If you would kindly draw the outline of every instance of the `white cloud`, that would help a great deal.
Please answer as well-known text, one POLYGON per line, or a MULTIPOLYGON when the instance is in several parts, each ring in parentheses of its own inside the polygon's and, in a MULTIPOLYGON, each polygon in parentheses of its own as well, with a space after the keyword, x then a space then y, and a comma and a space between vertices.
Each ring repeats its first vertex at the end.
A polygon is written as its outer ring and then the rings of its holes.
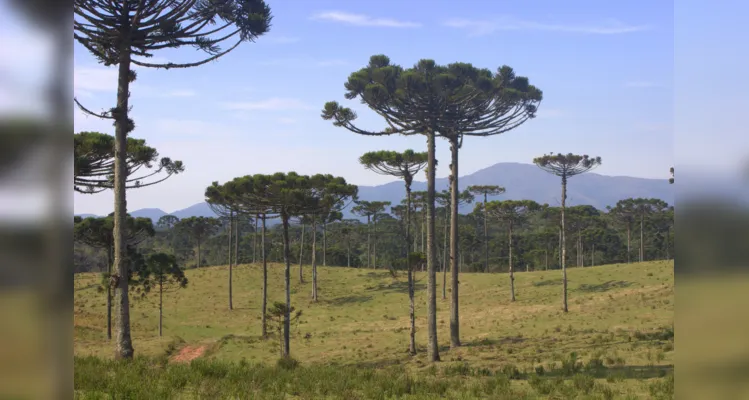
POLYGON ((631 81, 633 82, 628 82, 624 85, 627 87, 634 88, 645 88, 662 87, 663 85, 659 83, 655 82, 643 81, 631 81))
POLYGON ((224 103, 224 108, 231 110, 241 110, 248 111, 263 110, 268 111, 291 110, 304 110, 312 108, 297 99, 287 98, 279 98, 275 97, 266 100, 250 102, 234 102, 224 103))
POLYGON ((312 16, 312 19, 319 20, 323 20, 342 23, 351 25, 360 26, 392 27, 395 28, 417 28, 423 26, 419 23, 398 20, 389 18, 376 18, 361 14, 356 14, 339 11, 329 11, 318 13, 312 16))
POLYGON ((286 117, 287 118, 280 118, 276 121, 279 123, 284 124, 292 124, 296 123, 296 120, 294 118, 290 118, 286 117))
POLYGON ((560 32, 603 35, 623 34, 648 30, 649 26, 639 25, 628 25, 616 20, 607 20, 602 23, 596 24, 572 24, 550 23, 522 20, 511 17, 505 16, 494 19, 484 20, 477 20, 458 18, 449 19, 444 24, 445 26, 468 31, 471 36, 481 36, 491 34, 498 31, 504 31, 515 30, 560 32))

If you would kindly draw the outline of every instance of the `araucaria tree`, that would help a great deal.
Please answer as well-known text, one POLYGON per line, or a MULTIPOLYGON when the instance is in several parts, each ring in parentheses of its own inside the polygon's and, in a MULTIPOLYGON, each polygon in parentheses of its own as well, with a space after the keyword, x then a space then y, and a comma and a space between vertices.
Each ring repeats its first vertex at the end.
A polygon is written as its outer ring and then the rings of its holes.
MULTIPOLYGON (((106 217, 91 217, 75 220, 73 234, 75 241, 97 248, 107 249, 107 271, 102 278, 105 282, 107 297, 107 338, 112 339, 112 289, 116 289, 116 280, 113 280, 112 267, 113 259, 114 237, 113 233, 114 221, 113 214, 106 217)), ((152 220, 148 218, 134 218, 127 215, 126 224, 125 239, 127 247, 133 247, 155 234, 152 220)))
POLYGON ((560 153, 555 155, 550 154, 535 158, 533 161, 538 167, 547 172, 560 177, 562 186, 560 227, 561 239, 561 263, 563 278, 563 311, 568 313, 567 288, 566 257, 565 213, 567 188, 568 178, 587 172, 601 164, 601 157, 590 157, 587 155, 575 155, 571 153, 564 155, 560 153))
MULTIPOLYGON (((443 247, 442 268, 443 276, 442 299, 446 299, 447 279, 447 269, 448 265, 447 258, 447 248, 448 222, 452 228, 452 216, 453 204, 452 185, 449 189, 436 194, 436 201, 445 208, 445 239, 443 247)), ((475 199, 471 192, 466 190, 460 193, 457 197, 457 207, 463 204, 470 203, 475 199)), ((449 262, 452 277, 457 277, 458 263, 449 262)), ((451 233, 450 240, 450 256, 451 260, 457 255, 457 250, 453 251, 453 237, 451 233)), ((457 304, 457 299, 451 299, 451 305, 457 304)), ((451 293, 455 293, 454 290, 458 286, 454 285, 451 289, 451 293)), ((452 174, 448 179, 452 182, 452 174)), ((455 345, 460 346, 459 343, 455 345)))
MULTIPOLYGON (((428 278, 427 282, 428 300, 428 357, 430 361, 438 361, 436 310, 436 277, 435 262, 436 258, 434 212, 435 178, 436 167, 435 150, 437 136, 448 138, 454 146, 452 176, 458 176, 457 150, 464 135, 478 135, 483 136, 501 133, 520 124, 535 111, 537 102, 541 99, 541 92, 528 84, 525 78, 515 78, 508 66, 501 68, 495 76, 489 70, 479 70, 468 64, 457 63, 446 66, 437 65, 433 60, 420 60, 413 68, 407 69, 391 64, 389 58, 383 55, 371 56, 369 65, 351 74, 345 86, 347 100, 356 98, 386 120, 387 128, 379 132, 367 131, 356 127, 352 122, 358 117, 351 109, 342 107, 336 102, 326 102, 322 115, 325 120, 333 120, 335 126, 343 127, 357 134, 376 136, 394 134, 410 135, 419 134, 426 136, 428 159, 427 168, 427 260, 428 278), (515 118, 523 113, 526 117, 515 118)), ((451 317, 451 346, 459 346, 457 302, 457 276, 455 276, 451 317)), ((457 189, 457 180, 453 184, 457 189)))
POLYGON ((426 166, 428 159, 428 153, 417 153, 410 149, 400 153, 393 151, 381 151, 365 153, 359 160, 364 167, 380 174, 393 176, 404 179, 406 194, 405 221, 404 220, 406 243, 404 251, 407 264, 408 278, 408 288, 410 307, 410 335, 409 354, 416 355, 415 334, 415 313, 413 267, 411 263, 412 244, 411 235, 411 221, 412 199, 411 187, 414 176, 426 166))
MULTIPOLYGON (((229 310, 233 310, 233 294, 232 294, 233 280, 232 238, 238 242, 238 238, 239 234, 238 229, 239 219, 238 206, 231 194, 227 192, 225 188, 214 181, 211 186, 206 188, 205 193, 206 202, 214 213, 223 218, 227 221, 228 245, 227 251, 228 257, 228 302, 229 310), (237 228, 237 232, 234 236, 235 225, 237 228)), ((234 263, 238 261, 235 256, 234 263)))
POLYGON ((183 271, 177 264, 176 259, 173 255, 162 253, 156 253, 150 255, 146 260, 146 267, 144 275, 145 280, 144 287, 147 292, 154 288, 158 289, 159 299, 158 298, 159 318, 159 336, 162 337, 163 327, 163 294, 182 288, 186 287, 188 280, 185 276, 183 271))
POLYGON ((220 223, 218 219, 210 217, 204 217, 193 217, 185 218, 179 221, 176 226, 176 229, 187 234, 195 240, 197 247, 196 269, 201 267, 201 245, 203 240, 213 234, 218 230, 220 223))
POLYGON ((608 214, 615 222, 625 226, 626 230, 627 246, 626 262, 629 264, 631 261, 631 231, 635 216, 636 213, 634 199, 624 199, 618 201, 614 207, 607 206, 608 214))
POLYGON ((494 201, 485 203, 485 207, 486 212, 490 217, 506 224, 508 231, 508 268, 510 280, 511 296, 511 301, 516 301, 515 294, 513 259, 513 229, 520 226, 527 221, 529 214, 539 210, 542 207, 537 203, 531 200, 507 200, 505 201, 494 201))
POLYGON ((484 272, 488 272, 489 248, 487 214, 485 205, 488 203, 488 196, 496 196, 505 193, 505 189, 506 188, 494 185, 475 185, 467 187, 467 190, 477 196, 483 196, 483 202, 481 206, 483 213, 483 218, 484 236, 483 240, 484 248, 484 272))
MULTIPOLYGON (((114 187, 114 144, 115 140, 113 136, 97 132, 82 132, 74 134, 74 191, 81 193, 98 193, 114 187)), ((144 139, 127 138, 126 173, 125 183, 126 189, 139 188, 154 185, 184 171, 184 166, 181 161, 173 161, 167 157, 159 158, 159 154, 154 148, 147 146, 144 139)))
POLYGON ((369 268, 377 268, 376 248, 377 246, 377 224, 378 216, 384 212, 385 212, 386 208, 392 204, 388 201, 365 201, 356 201, 356 205, 351 209, 354 214, 367 217, 367 263, 369 268), (372 230, 369 229, 372 224, 372 230))
POLYGON ((285 295, 286 299, 283 334, 283 356, 290 357, 290 324, 291 320, 290 287, 290 260, 289 237, 289 222, 291 218, 318 212, 325 207, 327 201, 344 201, 348 198, 355 198, 357 194, 356 186, 348 185, 343 178, 333 177, 329 175, 301 176, 293 172, 288 173, 277 173, 273 175, 257 175, 245 178, 252 181, 254 202, 264 206, 271 212, 279 215, 282 223, 283 249, 283 257, 285 265, 285 295))
MULTIPOLYGON (((195 67, 216 60, 230 52, 243 42, 250 42, 270 30, 271 12, 263 0, 122 0, 118 1, 74 0, 74 38, 90 52, 98 61, 106 66, 118 65, 116 105, 106 112, 94 113, 75 100, 76 104, 87 114, 113 121, 115 128, 114 159, 114 266, 115 276, 125 276, 127 272, 127 256, 124 235, 126 207, 126 190, 128 173, 127 158, 127 136, 136 126, 130 116, 130 85, 137 77, 132 65, 151 68, 182 68, 195 67), (185 46, 194 47, 207 53, 207 58, 191 63, 153 63, 143 60, 153 57, 154 53, 160 50, 179 48, 185 46), (236 41, 224 50, 219 46, 228 40, 236 41)), ((130 332, 127 279, 120 279, 116 293, 118 309, 118 330, 115 354, 116 358, 132 358, 134 352, 130 332)))

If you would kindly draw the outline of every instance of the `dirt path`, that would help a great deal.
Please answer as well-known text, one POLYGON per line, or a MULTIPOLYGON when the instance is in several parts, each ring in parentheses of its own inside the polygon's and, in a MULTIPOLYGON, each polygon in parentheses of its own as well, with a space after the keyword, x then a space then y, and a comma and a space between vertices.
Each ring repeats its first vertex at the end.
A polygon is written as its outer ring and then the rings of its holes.
POLYGON ((189 362, 199 357, 204 354, 207 348, 207 345, 193 346, 189 346, 189 345, 182 348, 176 355, 172 357, 171 362, 189 362))

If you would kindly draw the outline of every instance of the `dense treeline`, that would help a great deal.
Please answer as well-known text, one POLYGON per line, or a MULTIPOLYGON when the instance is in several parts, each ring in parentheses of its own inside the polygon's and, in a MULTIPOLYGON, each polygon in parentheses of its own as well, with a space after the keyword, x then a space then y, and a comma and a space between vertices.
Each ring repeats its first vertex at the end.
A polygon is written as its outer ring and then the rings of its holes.
MULTIPOLYGON (((622 218, 615 207, 610 210, 598 210, 591 206, 574 206, 567 209, 568 226, 567 265, 573 267, 640 261, 640 242, 644 248, 643 260, 672 259, 674 252, 674 209, 666 205, 661 209, 644 213, 642 243, 640 237, 640 219, 634 210, 629 218, 630 236, 630 251, 627 250, 627 213, 622 218)), ((526 223, 513 230, 513 262, 516 271, 551 269, 559 269, 559 246, 558 207, 546 207, 530 215, 526 223)), ((483 216, 478 209, 471 214, 459 214, 459 263, 461 272, 507 272, 509 251, 507 231, 507 224, 489 219, 488 223, 489 271, 484 271, 483 254, 483 216)), ((317 260, 323 260, 329 266, 367 267, 367 224, 353 218, 326 224, 327 249, 322 248, 323 227, 318 225, 316 234, 318 239, 317 260)), ((144 240, 137 245, 138 251, 146 254, 156 252, 173 253, 184 268, 194 268, 197 264, 197 239, 188 231, 155 223, 155 235, 144 240)), ((402 223, 398 217, 387 212, 378 215, 376 242, 377 253, 376 268, 406 269, 402 261, 404 233, 402 223)), ((217 229, 209 236, 201 240, 201 266, 224 265, 228 264, 228 224, 226 219, 216 219, 217 229)), ((254 218, 242 217, 238 225, 238 264, 246 264, 259 261, 259 235, 255 232, 254 218)), ((83 243, 75 243, 75 264, 77 272, 106 271, 107 253, 104 249, 94 248, 83 243)), ((294 265, 311 263, 312 227, 305 225, 303 242, 300 220, 290 227, 291 260, 294 265)), ((275 220, 268 228, 266 234, 266 252, 269 262, 279 263, 283 261, 281 227, 275 220)), ((444 238, 447 208, 436 207, 436 231, 440 233, 437 245, 438 267, 442 270, 445 246, 450 246, 444 238)), ((413 217, 412 232, 415 250, 424 252, 422 211, 417 209, 413 217)))

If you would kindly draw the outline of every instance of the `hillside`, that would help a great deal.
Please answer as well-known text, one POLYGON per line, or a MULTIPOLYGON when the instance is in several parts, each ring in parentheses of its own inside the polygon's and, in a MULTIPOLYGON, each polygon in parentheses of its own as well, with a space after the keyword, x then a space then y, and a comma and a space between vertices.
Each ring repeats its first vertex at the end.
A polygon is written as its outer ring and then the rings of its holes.
MULTIPOLYGON (((449 351, 449 302, 440 299, 438 286, 438 328, 443 370, 467 367, 478 370, 497 371, 513 367, 523 373, 543 367, 548 373, 562 366, 561 360, 569 360, 572 352, 582 363, 600 365, 600 384, 621 395, 642 396, 647 390, 641 380, 661 377, 673 369, 673 346, 674 294, 672 261, 569 269, 570 313, 564 314, 560 309, 561 280, 558 271, 521 272, 516 274, 517 301, 510 304, 507 276, 503 274, 461 274, 461 335, 463 347, 449 351)), ((385 367, 394 365, 424 372, 426 365, 425 273, 417 272, 417 342, 419 354, 412 359, 406 353, 408 342, 408 307, 404 273, 394 279, 385 271, 319 267, 319 304, 309 302, 310 285, 292 278, 292 305, 303 311, 302 323, 292 331, 291 353, 303 364, 318 364, 385 367)), ((234 269, 234 311, 229 311, 227 305, 227 267, 214 267, 186 271, 191 284, 185 289, 164 296, 164 337, 158 338, 157 294, 132 303, 131 324, 136 354, 156 356, 179 351, 196 353, 204 359, 272 363, 278 358, 277 342, 260 340, 260 268, 256 265, 243 265, 234 269)), ((105 296, 94 289, 99 276, 79 273, 75 279, 74 316, 74 351, 77 356, 92 355, 110 358, 113 353, 105 335, 105 296)), ((269 275, 269 304, 283 299, 283 267, 272 264, 269 275)))
MULTIPOLYGON (((569 179, 567 205, 588 204, 602 210, 622 199, 634 197, 659 198, 673 205, 674 199, 674 186, 668 184, 668 179, 650 179, 601 175, 593 173, 588 173, 569 179)), ((561 194, 560 179, 541 170, 533 164, 509 163, 499 163, 460 178, 459 182, 461 190, 473 185, 500 185, 507 189, 506 194, 489 199, 529 199, 543 204, 558 205, 561 194)), ((394 181, 386 184, 375 186, 359 186, 359 199, 373 201, 371 200, 389 201, 395 205, 404 199, 404 187, 402 181, 394 181)), ((184 209, 170 213, 180 218, 195 216, 216 216, 204 201, 184 209)), ((131 211, 131 215, 138 217, 148 217, 156 221, 167 213, 161 209, 149 208, 131 211)), ((448 178, 436 179, 436 187, 439 191, 448 189, 448 178)), ((426 190, 426 181, 413 181, 413 191, 426 190)), ((465 204, 460 209, 460 213, 468 213, 473 209, 473 205, 465 204)), ((350 206, 344 211, 344 218, 356 218, 349 212, 350 206)))

